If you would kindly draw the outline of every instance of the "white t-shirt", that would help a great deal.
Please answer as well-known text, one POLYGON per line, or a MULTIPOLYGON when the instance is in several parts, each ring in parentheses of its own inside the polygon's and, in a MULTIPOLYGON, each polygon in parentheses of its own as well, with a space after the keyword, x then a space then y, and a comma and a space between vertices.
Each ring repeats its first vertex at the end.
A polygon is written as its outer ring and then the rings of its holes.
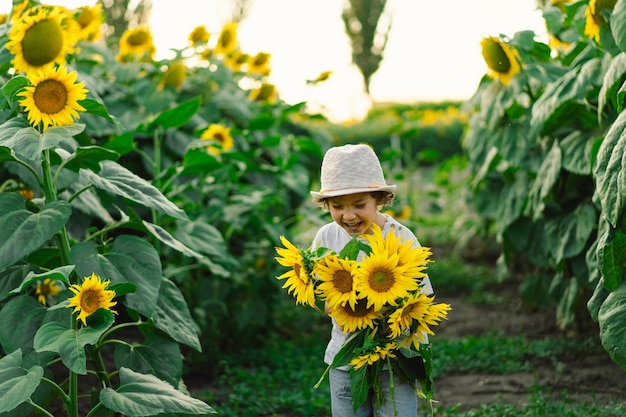
MULTIPOLYGON (((339 253, 352 238, 349 233, 334 221, 325 225, 318 230, 312 244, 313 251, 321 246, 339 253)), ((331 338, 327 346, 324 359, 325 363, 330 365, 337 353, 350 336, 352 334, 343 332, 341 328, 337 325, 336 320, 332 317, 332 325, 331 338)), ((390 216, 385 214, 386 221, 382 229, 383 237, 386 237, 390 230, 394 230, 395 236, 402 236, 402 241, 409 239, 414 241, 414 243, 417 247, 421 246, 413 232, 390 216)), ((433 294, 433 289, 428 276, 422 279, 422 293, 429 295, 433 294)), ((361 252, 356 260, 361 260, 365 253, 361 252)), ((347 369, 347 367, 343 367, 339 369, 347 369)))

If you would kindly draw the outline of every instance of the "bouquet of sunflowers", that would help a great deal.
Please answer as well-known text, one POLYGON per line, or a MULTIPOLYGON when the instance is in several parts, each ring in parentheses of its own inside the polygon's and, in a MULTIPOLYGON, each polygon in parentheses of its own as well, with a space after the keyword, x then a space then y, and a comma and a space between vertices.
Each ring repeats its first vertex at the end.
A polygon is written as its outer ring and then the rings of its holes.
POLYGON ((447 318, 450 304, 434 303, 434 297, 422 293, 422 282, 431 253, 429 248, 413 246, 413 240, 404 240, 390 231, 384 238, 380 227, 374 225, 373 234, 355 237, 338 253, 323 248, 313 249, 299 249, 283 236, 279 237, 285 248, 277 248, 277 262, 290 269, 276 278, 285 281, 283 287, 296 298, 296 303, 319 309, 317 302, 325 302, 327 312, 345 332, 351 335, 342 347, 316 386, 318 386, 330 368, 350 366, 352 404, 355 411, 365 402, 370 388, 374 390, 378 405, 383 399, 380 384, 380 375, 383 368, 415 388, 422 397, 431 400, 434 392, 432 373, 432 352, 427 337, 434 334, 430 327, 447 318), (365 255, 357 261, 360 251, 365 255))

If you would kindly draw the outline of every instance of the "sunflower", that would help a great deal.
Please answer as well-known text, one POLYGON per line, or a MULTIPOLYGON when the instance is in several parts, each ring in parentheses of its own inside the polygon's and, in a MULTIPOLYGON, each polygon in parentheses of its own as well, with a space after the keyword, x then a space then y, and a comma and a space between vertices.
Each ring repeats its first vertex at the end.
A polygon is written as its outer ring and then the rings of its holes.
POLYGON ((68 73, 66 66, 62 66, 55 69, 50 67, 34 76, 28 76, 32 86, 25 87, 25 91, 18 93, 18 96, 25 97, 18 102, 28 114, 28 120, 33 127, 41 124, 44 131, 50 126, 62 126, 74 123, 73 117, 79 118, 78 111, 86 111, 83 107, 79 105, 78 101, 85 99, 88 91, 84 87, 84 82, 76 83, 77 73, 73 72, 68 73))
POLYGON ((440 303, 434 305, 434 297, 420 293, 416 294, 412 294, 402 306, 391 313, 387 321, 390 332, 389 338, 396 338, 408 332, 409 336, 400 342, 400 346, 413 344, 417 349, 421 343, 426 341, 424 334, 434 335, 434 332, 430 329, 429 325, 436 325, 442 320, 447 318, 447 312, 451 309, 449 304, 440 303))
POLYGON ((356 370, 367 364, 367 365, 371 365, 380 360, 384 360, 388 358, 395 358, 396 356, 394 352, 398 347, 395 342, 390 342, 392 343, 388 343, 383 347, 377 345, 373 352, 367 353, 359 356, 352 359, 349 364, 356 370))
POLYGON ((276 100, 276 90, 273 84, 266 83, 262 83, 261 86, 251 91, 249 95, 249 99, 259 101, 266 101, 273 104, 276 100))
POLYGON ((288 241, 283 235, 279 237, 285 248, 276 248, 276 252, 281 256, 275 258, 278 263, 291 269, 276 278, 280 280, 287 279, 283 285, 282 288, 287 288, 287 291, 296 298, 296 304, 307 304, 315 308, 315 296, 314 283, 309 274, 307 264, 308 255, 288 241))
POLYGON ((235 49, 225 57, 224 61, 224 65, 236 72, 240 72, 243 65, 247 63, 249 59, 249 55, 244 53, 240 49, 235 49))
POLYGON ((182 61, 176 61, 168 65, 167 69, 164 73, 159 88, 171 87, 179 91, 183 83, 186 78, 187 73, 187 69, 185 65, 182 61))
POLYGON ((603 15, 606 11, 610 11, 615 7, 616 0, 590 0, 590 1, 585 12, 585 25, 584 34, 598 42, 600 41, 600 27, 606 22, 603 15))
POLYGON ((49 68, 55 65, 64 65, 66 61, 66 55, 74 51, 74 44, 78 39, 78 25, 69 11, 62 6, 36 6, 21 14, 20 18, 13 21, 13 25, 9 31, 6 47, 9 52, 14 55, 12 64, 16 72, 23 72, 29 75, 49 68))
POLYGON ((336 254, 332 254, 325 257, 315 265, 313 272, 320 282, 317 288, 318 293, 322 299, 326 300, 331 308, 338 304, 345 305, 347 302, 353 310, 357 300, 357 295, 354 283, 354 273, 356 269, 356 262, 348 259, 340 259, 336 254))
POLYGON ((205 25, 199 25, 193 29, 188 38, 190 44, 194 47, 207 44, 210 38, 210 33, 206 29, 205 25))
POLYGON ((413 291, 417 290, 419 286, 419 282, 406 274, 407 268, 398 264, 399 258, 397 254, 390 254, 386 252, 373 252, 361 262, 360 266, 355 274, 356 287, 360 298, 366 298, 368 307, 373 306, 376 311, 380 310, 384 305, 388 304, 393 306, 397 305, 397 299, 405 298, 413 291))
POLYGON ((118 303, 112 300, 116 295, 115 291, 105 289, 111 281, 102 281, 100 277, 92 273, 91 277, 85 277, 81 285, 74 284, 69 288, 75 295, 69 299, 68 308, 74 307, 73 313, 80 312, 77 319, 82 321, 84 325, 87 325, 86 318, 100 308, 106 309, 116 313, 110 308, 118 303))
POLYGON ((46 278, 42 281, 37 282, 36 291, 38 302, 45 306, 47 305, 47 302, 50 297, 55 297, 59 295, 61 289, 57 282, 48 278, 46 278))
POLYGON ((237 38, 237 29, 238 25, 237 22, 232 22, 223 26, 220 34, 218 38, 217 43, 214 49, 217 54, 227 55, 236 49, 238 45, 237 38))
POLYGON ((496 37, 487 37, 482 39, 481 44, 483 57, 487 65, 491 78, 497 78, 504 85, 508 85, 514 75, 518 74, 521 70, 518 53, 513 47, 496 37))
POLYGON ((347 303, 344 305, 339 304, 334 306, 328 313, 329 316, 335 318, 338 325, 342 328, 344 332, 351 333, 368 327, 373 329, 375 326, 374 320, 379 320, 382 316, 381 312, 377 311, 371 306, 367 307, 365 299, 359 299, 356 303, 355 308, 353 308, 347 303))
POLYGON ((76 14, 75 19, 80 27, 79 37, 83 40, 92 41, 97 41, 102 37, 101 26, 105 19, 102 9, 102 4, 98 3, 94 7, 87 6, 83 6, 78 9, 76 14))
POLYGON ((117 58, 118 61, 124 62, 131 61, 136 59, 141 61, 146 60, 151 60, 156 52, 150 28, 143 26, 132 29, 126 30, 122 36, 119 43, 119 52, 117 58))
POLYGON ((271 70, 270 65, 270 61, 271 54, 263 52, 260 52, 255 55, 249 58, 248 63, 248 69, 249 73, 254 74, 258 74, 262 76, 269 76, 271 70))
POLYGON ((215 146, 208 146, 206 151, 211 154, 216 155, 223 151, 227 151, 233 148, 234 144, 233 139, 230 133, 230 129, 220 124, 211 124, 202 134, 199 139, 206 140, 212 140, 217 142, 221 145, 219 147, 215 146))

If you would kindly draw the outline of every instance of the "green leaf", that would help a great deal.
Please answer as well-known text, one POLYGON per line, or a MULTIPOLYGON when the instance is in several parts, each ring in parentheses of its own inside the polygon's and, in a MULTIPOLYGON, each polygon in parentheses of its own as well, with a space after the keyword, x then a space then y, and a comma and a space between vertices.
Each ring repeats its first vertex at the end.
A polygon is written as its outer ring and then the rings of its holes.
POLYGON ((357 409, 367 400, 368 394, 371 387, 368 376, 368 365, 364 365, 358 369, 350 368, 349 375, 350 373, 350 392, 352 400, 353 411, 356 413, 357 409))
POLYGON ((192 175, 209 173, 220 166, 220 162, 213 156, 207 153, 206 146, 202 148, 190 148, 185 154, 183 158, 183 175, 192 175))
POLYGON ((355 351, 360 348, 363 344, 365 340, 367 333, 367 329, 356 332, 348 339, 334 357, 331 367, 336 368, 343 366, 348 365, 351 360, 355 357, 355 351))
MULTIPOLYGON (((340 259, 344 259, 357 260, 359 253, 363 248, 363 244, 361 244, 357 237, 353 235, 351 239, 344 247, 339 254, 340 259)), ((371 252, 371 247, 370 250, 371 252)))
POLYGON ((597 215, 594 206, 589 202, 580 204, 574 211, 566 214, 558 220, 558 227, 554 234, 559 237, 557 246, 552 249, 556 261, 559 262, 567 258, 571 258, 582 253, 585 249, 590 236, 597 225, 597 215))
POLYGON ((42 246, 60 230, 68 222, 71 212, 71 205, 65 201, 54 201, 46 205, 37 213, 32 213, 25 209, 25 201, 18 193, 1 193, 0 198, 0 229, 2 233, 0 240, 0 270, 3 270, 42 246))
POLYGON ((618 96, 616 93, 623 84, 624 76, 626 72, 626 54, 622 52, 611 60, 609 67, 604 75, 601 88, 598 97, 598 120, 602 120, 602 114, 608 101, 612 104, 615 109, 619 109, 618 96))
POLYGON ((546 156, 537 173, 528 195, 529 200, 526 212, 527 215, 533 216, 535 219, 542 216, 544 207, 544 199, 548 196, 559 177, 561 165, 562 152, 556 141, 546 156))
POLYGON ((599 149, 594 170, 596 189, 594 193, 594 201, 599 199, 603 214, 612 226, 616 228, 619 217, 621 217, 625 202, 626 194, 626 177, 624 173, 626 170, 626 112, 621 112, 609 129, 599 149))
POLYGON ((563 168, 568 171, 579 175, 583 175, 587 176, 591 174, 592 158, 592 150, 594 142, 589 140, 588 135, 584 135, 579 129, 569 134, 560 141, 559 145, 562 151, 562 160, 563 168))
POLYGON ((136 175, 121 165, 114 161, 101 161, 101 170, 98 174, 90 170, 81 169, 80 173, 95 186, 113 194, 121 196, 179 219, 186 219, 187 217, 185 213, 173 203, 169 200, 155 187, 145 180, 136 175))
POLYGON ((85 128, 85 124, 75 123, 74 124, 65 126, 52 126, 45 130, 41 135, 40 140, 39 153, 46 149, 52 149, 58 147, 60 143, 70 142, 74 144, 73 136, 80 134, 85 128))
POLYGON ((115 124, 118 124, 116 120, 110 115, 104 104, 99 101, 87 98, 88 99, 79 100, 78 103, 85 108, 85 112, 98 116, 102 117, 111 122, 115 124))
POLYGON ((33 128, 29 126, 24 126, 23 119, 13 118, 0 126, 0 145, 9 148, 17 157, 31 161, 40 161, 43 157, 39 148, 40 142, 40 134, 33 128))
POLYGON ((110 140, 104 144, 105 148, 110 149, 116 152, 121 155, 125 155, 134 150, 135 148, 134 137, 133 132, 126 132, 122 134, 114 137, 110 140))
POLYGON ((185 413, 195 415, 210 414, 218 414, 215 410, 204 402, 184 394, 165 382, 152 375, 148 375, 135 372, 127 368, 121 368, 119 372, 120 380, 120 386, 115 390, 109 387, 100 392, 100 400, 105 407, 117 413, 134 417, 153 416, 162 413, 185 413))
POLYGON ((182 126, 188 122, 197 112, 200 106, 200 95, 194 98, 185 102, 174 108, 166 110, 157 117, 152 123, 152 125, 159 125, 168 128, 177 128, 182 126))
POLYGON ((74 265, 68 265, 66 266, 59 267, 52 270, 37 274, 31 271, 27 275, 19 286, 8 293, 8 295, 17 294, 24 292, 35 282, 49 278, 53 280, 58 280, 62 282, 67 286, 69 286, 69 277, 74 269, 74 265))
POLYGON ((3 307, 0 311, 0 344, 5 352, 12 352, 19 349, 25 354, 33 351, 33 340, 35 335, 42 323, 46 314, 46 308, 37 302, 33 297, 22 295, 10 299, 3 307))
POLYGON ((148 232, 153 236, 163 243, 187 256, 197 258, 201 260, 205 257, 201 254, 191 249, 178 240, 174 238, 171 234, 161 227, 155 224, 146 221, 142 221, 142 223, 148 232))
POLYGON ((102 308, 88 316, 88 325, 77 329, 71 329, 68 322, 51 321, 43 324, 36 334, 34 340, 34 347, 37 352, 47 351, 54 352, 59 354, 64 365, 69 369, 79 374, 83 375, 87 375, 85 345, 95 345, 103 333, 110 328, 114 321, 113 314, 108 310, 102 308))
POLYGON ((626 52, 626 0, 617 0, 612 12, 610 19, 610 25, 611 31, 616 43, 622 52, 626 52))
POLYGON ((7 412, 12 410, 30 398, 40 384, 44 371, 41 366, 33 366, 28 369, 22 368, 22 357, 20 349, 0 358, 0 412, 7 412))
POLYGON ((626 282, 622 282, 616 289, 609 294, 600 308, 598 316, 598 321, 600 329, 600 336, 602 344, 604 348, 610 356, 612 360, 626 371, 626 282))
POLYGON ((182 376, 183 357, 178 344, 170 338, 154 332, 148 334, 143 343, 131 346, 126 344, 121 344, 116 347, 114 354, 115 363, 117 368, 128 368, 134 371, 153 375, 158 378, 166 381, 173 386, 178 386, 182 376))
POLYGON ((186 302, 179 288, 171 281, 164 278, 161 284, 157 304, 152 318, 156 327, 164 332, 177 342, 185 344, 200 352, 202 351, 195 324, 191 316, 186 302))
POLYGON ((199 259, 214 273, 223 276, 229 276, 236 266, 237 262, 228 251, 226 242, 220 231, 214 226, 209 223, 198 220, 194 221, 183 221, 177 221, 177 226, 174 233, 175 238, 187 247, 206 256, 199 259))
POLYGON ((76 153, 69 158, 65 166, 69 169, 77 172, 82 168, 88 169, 98 173, 100 170, 100 161, 107 160, 116 161, 120 156, 120 154, 114 151, 98 146, 87 146, 85 147, 79 147, 76 151, 76 153))
POLYGON ((604 285, 608 291, 614 291, 623 281, 624 269, 626 266, 626 235, 621 230, 617 229, 613 234, 602 238, 598 251, 598 255, 600 258, 600 263, 604 285))
POLYGON ((5 97, 9 103, 13 103, 14 101, 23 99, 23 97, 15 95, 20 92, 25 89, 23 88, 31 84, 27 77, 18 75, 10 79, 2 88, 2 92, 5 97))

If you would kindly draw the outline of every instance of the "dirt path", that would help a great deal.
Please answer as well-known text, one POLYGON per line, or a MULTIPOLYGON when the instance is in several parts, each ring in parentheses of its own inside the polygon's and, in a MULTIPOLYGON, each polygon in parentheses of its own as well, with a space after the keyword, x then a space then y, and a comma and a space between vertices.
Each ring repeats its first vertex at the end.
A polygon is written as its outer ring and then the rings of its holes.
MULTIPOLYGON (((477 374, 457 374, 447 375, 435 381, 436 387, 435 399, 444 407, 460 405, 463 410, 477 407, 481 404, 511 403, 523 403, 527 401, 529 393, 535 391, 537 386, 544 387, 544 394, 559 398, 563 391, 567 391, 567 397, 573 401, 597 401, 603 404, 610 401, 624 401, 626 397, 626 372, 613 362, 604 350, 597 354, 585 355, 567 354, 558 357, 558 364, 533 362, 534 371, 503 375, 477 374)), ((497 330, 507 336, 524 336, 527 340, 540 339, 559 334, 553 314, 545 312, 531 312, 520 304, 514 290, 509 290, 504 296, 511 301, 501 304, 484 306, 470 304, 460 295, 447 296, 443 294, 437 297, 437 301, 451 304, 452 310, 449 314, 449 319, 438 326, 436 334, 437 339, 476 336, 497 330)))

